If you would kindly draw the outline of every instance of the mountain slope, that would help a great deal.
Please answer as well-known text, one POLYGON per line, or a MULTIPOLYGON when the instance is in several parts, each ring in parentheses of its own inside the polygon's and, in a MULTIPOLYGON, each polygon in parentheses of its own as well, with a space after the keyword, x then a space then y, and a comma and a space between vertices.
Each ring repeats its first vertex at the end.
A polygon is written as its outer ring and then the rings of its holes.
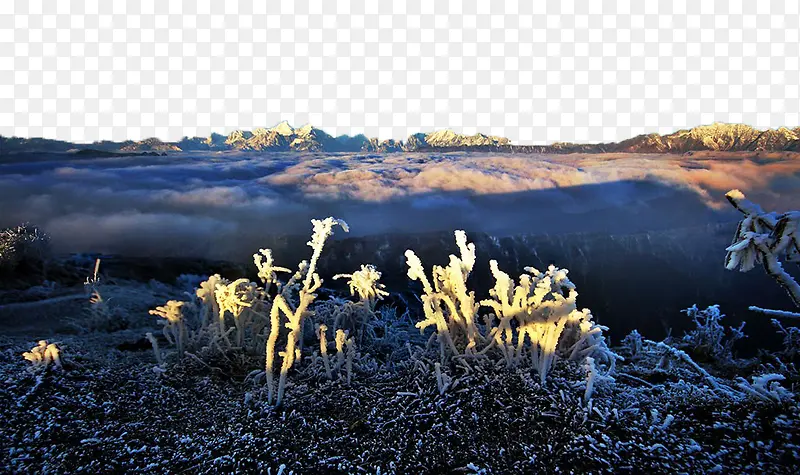
POLYGON ((252 131, 236 130, 227 135, 213 134, 209 137, 185 137, 177 142, 163 142, 155 138, 138 141, 112 142, 106 141, 85 145, 55 140, 34 138, 0 137, 0 153, 31 152, 63 152, 83 148, 89 148, 108 151, 138 152, 219 151, 230 150, 253 151, 352 152, 407 152, 431 150, 446 151, 490 151, 516 153, 669 153, 679 154, 696 151, 749 152, 800 152, 800 127, 759 130, 746 125, 718 123, 681 130, 665 135, 653 133, 641 135, 615 143, 594 144, 554 143, 550 145, 513 145, 508 138, 481 134, 463 135, 448 129, 410 135, 406 141, 369 138, 361 134, 354 136, 342 135, 335 138, 320 129, 308 124, 296 129, 284 121, 271 128, 258 128, 252 131))
POLYGON ((613 151, 624 152, 655 153, 669 152, 674 153, 683 153, 691 151, 800 151, 800 127, 793 130, 784 127, 762 131, 743 124, 733 124, 716 123, 706 126, 700 126, 686 130, 680 130, 672 134, 662 136, 658 134, 641 135, 612 145, 613 151))

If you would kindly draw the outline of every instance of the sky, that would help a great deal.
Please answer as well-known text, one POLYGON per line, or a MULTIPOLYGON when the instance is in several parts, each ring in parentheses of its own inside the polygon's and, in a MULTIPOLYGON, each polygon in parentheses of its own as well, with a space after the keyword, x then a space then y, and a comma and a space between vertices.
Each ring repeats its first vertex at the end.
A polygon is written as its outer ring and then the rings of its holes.
POLYGON ((167 140, 272 126, 285 119, 295 126, 311 123, 335 135, 364 133, 371 137, 402 139, 413 133, 448 128, 467 135, 478 132, 504 136, 519 144, 619 141, 641 133, 664 132, 715 122, 741 122, 761 128, 800 125, 800 9, 796 1, 597 1, 593 0, 503 1, 352 1, 264 2, 209 0, 146 0, 133 2, 10 0, 0 2, 0 134, 77 141, 140 139, 154 136, 167 140))

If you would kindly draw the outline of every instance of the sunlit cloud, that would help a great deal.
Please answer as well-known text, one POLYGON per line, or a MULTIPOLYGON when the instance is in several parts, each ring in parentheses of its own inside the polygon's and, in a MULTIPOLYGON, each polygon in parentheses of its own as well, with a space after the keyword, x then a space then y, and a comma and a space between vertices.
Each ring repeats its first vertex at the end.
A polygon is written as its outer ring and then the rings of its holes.
POLYGON ((308 234, 311 218, 333 215, 347 219, 354 235, 390 232, 451 231, 456 228, 499 234, 592 231, 625 233, 652 228, 699 224, 710 219, 736 219, 722 196, 731 188, 742 189, 772 210, 800 206, 800 162, 777 159, 765 164, 747 160, 721 160, 663 155, 502 155, 461 153, 364 155, 266 154, 183 154, 167 156, 79 160, 57 155, 37 163, 0 163, 0 227, 29 220, 52 234, 59 251, 97 251, 164 255, 193 253, 202 256, 225 257, 251 254, 265 234, 308 234))

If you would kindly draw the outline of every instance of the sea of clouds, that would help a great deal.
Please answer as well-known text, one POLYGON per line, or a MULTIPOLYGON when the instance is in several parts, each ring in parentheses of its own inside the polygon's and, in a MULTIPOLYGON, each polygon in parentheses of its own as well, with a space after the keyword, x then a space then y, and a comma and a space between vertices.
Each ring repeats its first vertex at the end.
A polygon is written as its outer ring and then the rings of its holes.
POLYGON ((62 154, 0 156, 0 228, 26 222, 38 225, 52 236, 56 252, 98 252, 154 256, 173 255, 240 259, 253 254, 266 234, 309 236, 312 218, 339 217, 351 224, 351 235, 465 230, 485 232, 500 236, 525 233, 611 232, 620 234, 736 220, 737 215, 724 200, 724 192, 737 187, 769 209, 780 211, 800 208, 800 160, 772 160, 768 162, 726 158, 713 160, 661 155, 505 155, 478 153, 344 154, 253 153, 229 152, 220 154, 190 153, 148 157, 81 158, 62 154))

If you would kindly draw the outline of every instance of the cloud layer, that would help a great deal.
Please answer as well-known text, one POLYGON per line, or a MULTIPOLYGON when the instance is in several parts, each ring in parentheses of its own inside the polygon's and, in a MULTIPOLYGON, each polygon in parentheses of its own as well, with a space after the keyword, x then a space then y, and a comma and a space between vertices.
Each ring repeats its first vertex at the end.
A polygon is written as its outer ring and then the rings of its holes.
POLYGON ((722 196, 730 188, 740 188, 770 210, 800 209, 800 161, 774 160, 767 163, 738 159, 698 159, 660 155, 609 155, 525 156, 457 153, 449 154, 328 155, 227 153, 223 155, 186 153, 162 157, 125 157, 102 159, 77 159, 62 155, 0 158, 0 227, 26 221, 36 224, 52 235, 57 252, 104 252, 143 255, 186 255, 216 258, 244 258, 262 246, 264 235, 309 235, 312 219, 332 215, 347 220, 354 236, 392 232, 410 233, 462 229, 505 235, 522 233, 605 232, 623 233, 701 224, 709 221, 737 219, 722 196))

